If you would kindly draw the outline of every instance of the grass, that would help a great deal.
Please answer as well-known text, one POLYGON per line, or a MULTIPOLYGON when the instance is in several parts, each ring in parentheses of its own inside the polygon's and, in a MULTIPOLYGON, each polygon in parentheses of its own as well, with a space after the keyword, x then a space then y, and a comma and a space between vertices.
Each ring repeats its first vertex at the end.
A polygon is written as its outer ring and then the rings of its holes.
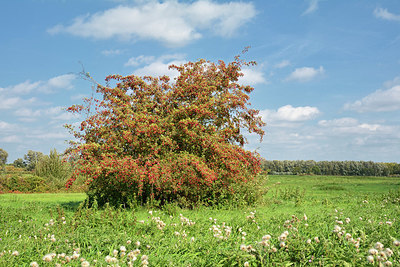
POLYGON ((265 196, 265 204, 241 209, 217 209, 201 207, 193 210, 183 210, 171 204, 160 210, 141 207, 131 210, 104 208, 88 208, 81 204, 85 194, 0 194, 0 266, 28 266, 32 262, 36 262, 41 266, 85 266, 86 262, 92 266, 141 266, 146 265, 155 266, 372 266, 382 264, 400 266, 400 247, 397 242, 400 237, 399 228, 400 179, 387 177, 338 177, 316 176, 269 176, 269 191, 265 196), (379 254, 372 255, 370 250, 376 247, 379 254))

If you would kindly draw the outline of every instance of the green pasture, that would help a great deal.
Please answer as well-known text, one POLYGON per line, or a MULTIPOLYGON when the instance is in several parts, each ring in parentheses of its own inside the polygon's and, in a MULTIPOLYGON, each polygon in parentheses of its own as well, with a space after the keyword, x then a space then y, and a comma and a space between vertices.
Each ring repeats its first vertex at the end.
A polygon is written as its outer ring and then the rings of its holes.
POLYGON ((397 242, 400 238, 400 179, 392 177, 344 177, 322 176, 269 176, 267 185, 269 189, 262 204, 240 209, 228 207, 199 207, 192 210, 183 209, 171 204, 160 209, 152 207, 138 207, 130 210, 110 208, 89 208, 82 205, 85 193, 34 194, 0 194, 0 266, 28 266, 35 261, 40 266, 88 266, 165 266, 380 266, 400 266, 400 249, 397 242), (378 254, 371 254, 370 250, 376 246, 378 241, 378 254), (270 239, 263 242, 267 235, 271 235, 270 239), (287 236, 282 237, 286 230, 287 236))

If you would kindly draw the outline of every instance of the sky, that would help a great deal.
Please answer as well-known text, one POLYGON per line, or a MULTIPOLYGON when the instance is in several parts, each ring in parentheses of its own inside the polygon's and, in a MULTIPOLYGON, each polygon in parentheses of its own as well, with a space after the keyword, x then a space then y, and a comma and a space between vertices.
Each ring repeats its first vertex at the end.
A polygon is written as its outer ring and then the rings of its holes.
POLYGON ((112 74, 131 75, 177 75, 167 69, 169 64, 179 64, 200 59, 230 62, 247 46, 251 46, 244 59, 257 61, 257 66, 243 69, 243 76, 240 82, 255 87, 250 96, 251 107, 260 110, 260 115, 267 124, 262 142, 256 136, 247 134, 248 142, 245 148, 257 152, 267 160, 357 160, 383 162, 400 162, 400 0, 257 0, 253 1, 219 0, 166 1, 120 0, 0 0, 0 147, 9 152, 8 163, 24 156, 29 149, 49 154, 51 148, 63 153, 72 137, 62 125, 77 122, 81 119, 65 111, 68 106, 82 103, 82 98, 93 94, 92 84, 79 76, 80 71, 89 72, 97 82, 104 84, 105 76, 112 74))

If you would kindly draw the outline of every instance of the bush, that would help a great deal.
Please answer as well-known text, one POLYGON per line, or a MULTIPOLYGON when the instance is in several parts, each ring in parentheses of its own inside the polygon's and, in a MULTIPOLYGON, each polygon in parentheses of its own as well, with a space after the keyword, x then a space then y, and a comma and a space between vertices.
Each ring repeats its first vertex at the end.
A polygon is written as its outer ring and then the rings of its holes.
POLYGON ((46 192, 51 189, 46 179, 38 176, 32 175, 3 175, 0 180, 0 192, 4 193, 19 192, 25 193, 42 192, 46 192))
POLYGON ((106 77, 107 85, 115 80, 115 88, 97 84, 97 92, 102 96, 98 99, 86 99, 86 105, 74 105, 67 110, 74 113, 88 113, 87 119, 82 121, 78 130, 67 124, 67 127, 79 142, 71 142, 69 155, 75 164, 75 172, 66 187, 70 187, 78 176, 85 175, 89 186, 89 197, 98 201, 99 205, 106 203, 117 205, 123 203, 138 202, 142 204, 155 201, 161 204, 177 201, 183 206, 191 206, 201 203, 211 204, 240 199, 246 202, 254 202, 251 183, 257 183, 257 174, 261 172, 259 154, 244 150, 243 146, 247 141, 241 132, 246 129, 257 134, 262 138, 264 132, 261 127, 265 125, 258 115, 258 111, 247 107, 252 87, 238 84, 238 78, 242 75, 240 71, 243 64, 252 65, 237 58, 227 65, 222 61, 216 64, 203 60, 178 66, 169 66, 181 73, 173 83, 165 76, 159 78, 115 75, 106 77))
POLYGON ((45 177, 51 188, 60 189, 64 187, 65 183, 71 175, 72 172, 70 164, 62 161, 61 155, 55 150, 51 150, 49 155, 42 156, 35 166, 35 175, 42 177, 45 177))

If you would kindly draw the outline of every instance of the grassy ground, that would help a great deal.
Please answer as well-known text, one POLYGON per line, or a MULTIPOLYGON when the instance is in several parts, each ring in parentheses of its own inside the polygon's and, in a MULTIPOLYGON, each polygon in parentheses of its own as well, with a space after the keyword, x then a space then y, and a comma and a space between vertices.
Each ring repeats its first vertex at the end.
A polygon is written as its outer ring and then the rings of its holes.
POLYGON ((26 266, 35 261, 41 266, 54 266, 58 264, 72 266, 118 266, 140 265, 159 266, 358 266, 372 265, 400 266, 400 226, 399 222, 400 214, 400 179, 384 177, 337 177, 315 176, 270 176, 268 184, 270 189, 265 198, 265 204, 240 210, 203 208, 192 210, 182 210, 172 204, 161 210, 139 208, 135 210, 100 209, 78 206, 85 198, 85 194, 0 194, 0 266, 26 266))

